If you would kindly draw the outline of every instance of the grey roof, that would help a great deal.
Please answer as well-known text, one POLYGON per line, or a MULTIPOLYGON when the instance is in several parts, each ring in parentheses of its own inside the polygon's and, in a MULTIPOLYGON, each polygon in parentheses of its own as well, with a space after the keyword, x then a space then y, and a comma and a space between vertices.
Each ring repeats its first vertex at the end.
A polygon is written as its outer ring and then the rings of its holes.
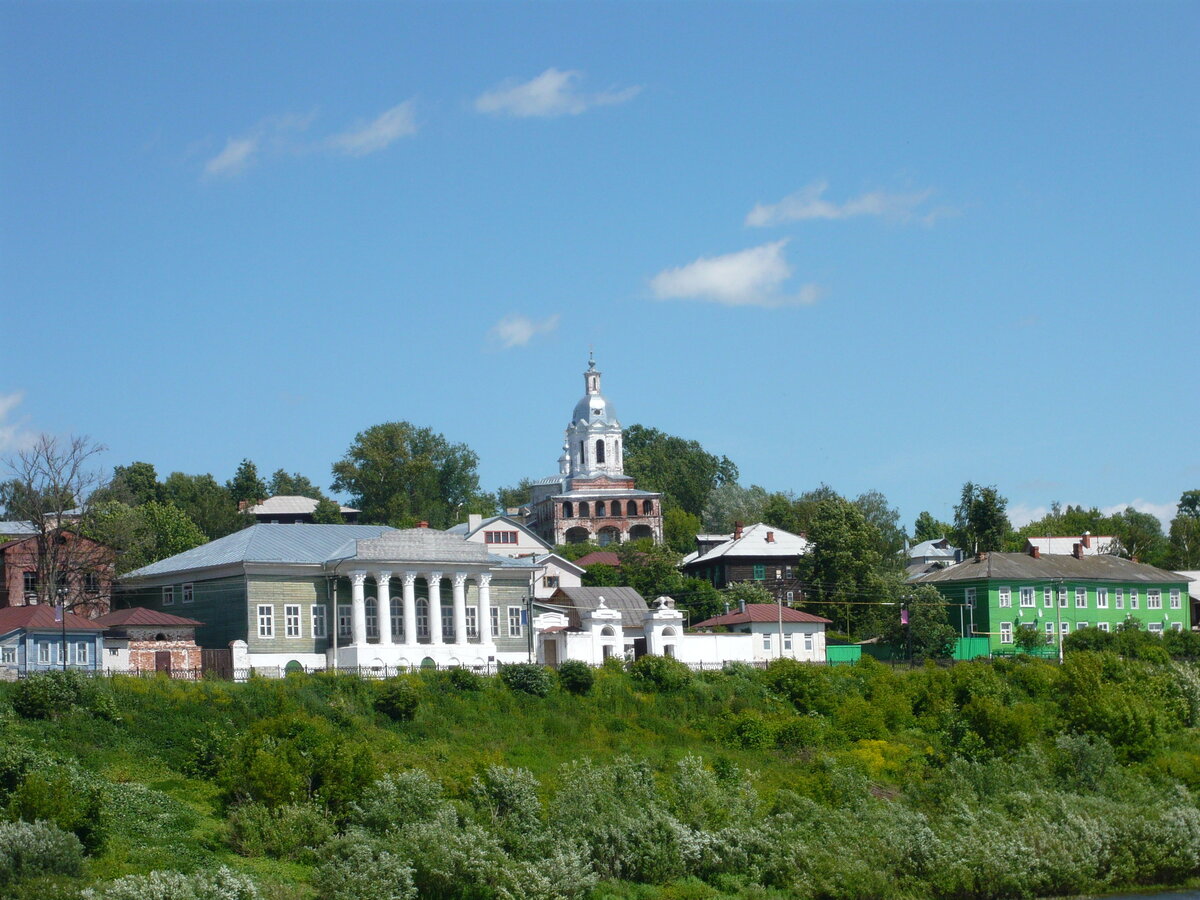
POLYGON ((355 548, 343 557, 363 561, 400 560, 418 562, 452 562, 488 564, 489 554, 485 545, 466 541, 462 536, 428 528, 412 528, 399 530, 388 530, 382 534, 357 539, 355 548))
POLYGON ((757 523, 744 529, 742 537, 731 539, 698 556, 690 557, 685 561, 687 565, 711 562, 724 557, 775 557, 784 558, 797 557, 808 552, 811 543, 805 538, 764 523, 757 523), (767 540, 767 535, 771 533, 772 541, 767 540))
POLYGON ((983 579, 1014 581, 1025 580, 1030 581, 1047 580, 1059 578, 1071 581, 1134 582, 1149 583, 1180 583, 1186 580, 1184 576, 1120 557, 1109 555, 1087 556, 1081 559, 1068 555, 1046 555, 1036 558, 1023 553, 1009 553, 992 552, 983 555, 982 561, 972 557, 956 565, 912 579, 916 583, 934 584, 983 579))
POLYGON ((459 523, 447 529, 446 533, 458 535, 468 538, 493 525, 497 522, 501 522, 510 527, 515 528, 523 532, 535 542, 548 549, 552 546, 531 530, 524 523, 506 515, 495 515, 481 520, 476 527, 472 528, 469 522, 459 523))
POLYGON ((562 494, 554 495, 554 500, 596 500, 619 499, 636 497, 641 498, 651 498, 660 497, 659 493, 632 488, 614 487, 612 488, 599 488, 587 490, 572 490, 562 494))
POLYGON ((387 526, 316 524, 257 524, 240 531, 133 571, 121 577, 126 580, 249 562, 266 563, 321 564, 332 558, 338 558, 338 553, 356 540, 374 538, 392 530, 387 526))
MULTIPOLYGON (((276 495, 265 500, 260 503, 249 508, 247 512, 256 516, 286 514, 313 514, 319 501, 310 497, 291 495, 276 495)), ((359 510, 345 506, 340 506, 340 511, 344 513, 351 512, 359 512, 359 510)))
POLYGON ((572 627, 581 627, 581 612, 597 609, 602 597, 607 607, 622 612, 622 625, 640 627, 649 611, 646 601, 637 591, 630 587, 616 586, 606 587, 560 587, 550 598, 550 603, 567 607, 568 619, 572 627))
POLYGON ((37 529, 31 521, 19 521, 11 520, 9 521, 0 521, 0 535, 21 536, 29 536, 37 533, 37 529))
MULTIPOLYGON (((959 549, 952 546, 946 537, 924 541, 910 548, 907 552, 907 558, 911 559, 926 558, 954 558, 959 549)), ((899 553, 904 554, 903 549, 899 553)))

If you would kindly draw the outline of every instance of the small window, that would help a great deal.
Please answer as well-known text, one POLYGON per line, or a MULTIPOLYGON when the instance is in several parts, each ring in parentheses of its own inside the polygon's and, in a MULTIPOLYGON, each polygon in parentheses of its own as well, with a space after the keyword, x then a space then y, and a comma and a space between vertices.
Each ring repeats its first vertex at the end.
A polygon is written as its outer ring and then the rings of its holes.
POLYGON ((394 597, 390 609, 390 617, 391 633, 394 641, 402 638, 403 634, 403 610, 402 603, 398 602, 394 597))
POLYGON ((1162 609, 1161 591, 1158 589, 1148 589, 1146 607, 1148 609, 1162 609))
POLYGON ((596 454, 596 460, 597 464, 605 464, 605 444, 603 439, 597 439, 595 444, 596 454))
POLYGON ((651 500, 644 500, 642 504, 642 509, 643 515, 651 515, 653 511, 653 504, 651 500))
POLYGON ((1051 587, 1045 587, 1043 590, 1043 607, 1048 609, 1053 607, 1053 593, 1051 587))
POLYGON ((365 614, 366 630, 368 639, 374 638, 378 639, 379 635, 378 606, 375 597, 367 597, 364 604, 365 610, 365 614))
POLYGON ((273 638, 274 634, 273 627, 273 606, 266 604, 257 606, 258 630, 258 636, 261 638, 273 638))
POLYGON ((1171 625, 1171 629, 1178 632, 1183 630, 1182 622, 1172 622, 1171 625))
POLYGON ((190 583, 182 585, 182 604, 190 604, 193 602, 194 592, 194 586, 190 583))
POLYGON ((597 501, 596 506, 596 513, 597 517, 603 517, 607 515, 607 509, 605 501, 597 501))
POLYGON ((315 638, 324 638, 327 636, 326 631, 326 607, 322 604, 314 604, 311 609, 311 622, 312 636, 315 638))
POLYGON ((814 636, 810 633, 804 633, 804 650, 807 652, 811 652, 814 647, 814 636))
POLYGON ((976 601, 976 587, 969 587, 965 589, 964 596, 964 601, 965 605, 971 608, 974 608, 976 601))
POLYGON ((1177 589, 1170 589, 1170 608, 1173 610, 1177 610, 1181 609, 1181 590, 1176 588, 1177 589))
POLYGON ((78 665, 88 665, 89 661, 89 644, 85 642, 78 642, 75 646, 75 663, 78 665))
POLYGON ((548 575, 543 577, 543 584, 545 588, 555 589, 559 587, 560 576, 555 575, 555 576, 548 575))
POLYGON ((173 586, 164 586, 162 589, 162 597, 161 602, 163 606, 171 606, 174 602, 174 591, 173 586))
POLYGON ((1060 622, 1060 634, 1065 636, 1069 633, 1070 629, 1070 622, 1060 622))
POLYGON ((1054 630, 1054 623, 1051 621, 1046 621, 1045 624, 1045 632, 1048 638, 1052 638, 1054 630))
POLYGON ((1010 587, 1006 586, 1001 586, 998 590, 998 606, 1002 608, 1007 608, 1012 606, 1011 591, 1010 587))
POLYGON ((1105 621, 1100 621, 1097 626, 1099 630, 1105 632, 1109 632, 1110 628, 1110 623, 1105 621))
POLYGON ((762 634, 762 650, 770 652, 772 644, 770 634, 762 634))
POLYGON ((1124 588, 1115 588, 1114 605, 1116 609, 1124 609, 1124 588))
POLYGON ((100 590, 100 582, 97 573, 93 572, 88 572, 84 574, 83 588, 85 593, 90 594, 97 594, 100 590))
POLYGON ((500 630, 499 607, 493 606, 489 608, 491 631, 493 637, 499 636, 500 630))
POLYGON ((1075 590, 1075 607, 1078 609, 1084 609, 1088 608, 1087 599, 1087 592, 1085 587, 1077 587, 1075 590))
POLYGON ((1035 598, 1034 588, 1030 587, 1022 587, 1020 590, 1020 606, 1023 608, 1030 608, 1035 607, 1036 603, 1035 598))
POLYGON ((1076 631, 1085 629, 1089 627, 1089 623, 1082 621, 1076 624, 1076 631))
POLYGON ((489 531, 485 532, 485 543, 492 544, 518 544, 518 532, 514 530, 512 531, 489 531))
POLYGON ((428 639, 430 635, 429 600, 421 598, 416 601, 416 610, 417 632, 418 638, 423 638, 428 639))
POLYGON ((579 517, 590 517, 590 507, 588 501, 580 501, 579 506, 579 517))
POLYGON ((786 601, 790 606, 794 601, 794 591, 788 590, 785 595, 786 601))
POLYGON ((510 637, 521 637, 523 633, 522 623, 524 610, 518 606, 508 606, 508 629, 510 637))
POLYGON ((1109 605, 1108 600, 1108 591, 1106 587, 1098 587, 1096 590, 1096 601, 1098 609, 1107 609, 1109 605))
POLYGON ((301 637, 301 614, 299 605, 285 605, 285 635, 289 638, 297 638, 301 637))
POLYGON ((1058 606, 1063 609, 1068 608, 1068 593, 1066 587, 1060 587, 1058 591, 1058 606))
POLYGON ((38 589, 38 576, 36 571, 30 571, 26 570, 23 574, 24 593, 36 593, 38 589))
POLYGON ((761 581, 765 580, 765 565, 754 565, 753 570, 753 577, 755 581, 761 581))
POLYGON ((1131 610, 1135 610, 1139 608, 1139 595, 1137 589, 1131 588, 1129 591, 1129 607, 1131 610))
POLYGON ((340 604, 337 607, 338 631, 339 638, 349 638, 352 634, 352 605, 340 604))
POLYGON ((791 633, 785 633, 783 641, 783 646, 785 650, 789 651, 793 649, 793 637, 791 633))
POLYGON ((637 510, 637 505, 636 501, 631 500, 626 502, 626 515, 629 517, 635 517, 638 515, 637 510))
POLYGON ((11 646, 0 649, 0 662, 8 664, 12 664, 16 662, 16 648, 11 646))
POLYGON ((790 566, 785 566, 785 572, 784 576, 786 580, 793 580, 793 567, 789 565, 790 566))
POLYGON ((1157 634, 1161 635, 1163 631, 1163 624, 1159 622, 1153 622, 1148 624, 1148 631, 1153 634, 1157 634))
POLYGON ((574 506, 570 501, 562 503, 562 514, 564 518, 574 518, 574 506))
POLYGON ((478 638, 478 610, 476 606, 470 604, 465 611, 466 615, 465 617, 466 631, 468 638, 478 638))
POLYGON ((38 643, 38 662, 42 664, 47 664, 51 662, 51 643, 43 641, 38 643))
POLYGON ((1000 622, 1000 640, 1002 644, 1013 644, 1012 622, 1000 622))
POLYGON ((454 631, 453 608, 452 602, 443 601, 441 605, 441 621, 443 641, 447 643, 453 642, 455 636, 454 631))

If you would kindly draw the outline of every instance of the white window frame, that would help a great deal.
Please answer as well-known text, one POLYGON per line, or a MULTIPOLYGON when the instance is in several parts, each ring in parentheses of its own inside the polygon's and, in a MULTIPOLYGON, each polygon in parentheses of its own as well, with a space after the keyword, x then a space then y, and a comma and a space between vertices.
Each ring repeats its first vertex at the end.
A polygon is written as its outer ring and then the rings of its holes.
POLYGON ((287 604, 284 606, 285 620, 285 637, 292 639, 302 637, 301 608, 300 604, 287 604))
POLYGON ((1139 608, 1139 595, 1137 589, 1133 588, 1130 588, 1129 593, 1129 610, 1135 610, 1139 608))
POLYGON ((762 633, 762 648, 764 652, 770 652, 772 648, 772 640, 771 642, 772 635, 769 633, 762 633))
POLYGON ((1124 609, 1124 601, 1125 595, 1123 587, 1116 587, 1114 594, 1114 608, 1120 610, 1124 609))
POLYGON ((1047 638, 1053 638, 1054 632, 1054 622, 1051 620, 1047 620, 1045 623, 1045 628, 1044 628, 1047 638))
POLYGON ((89 664, 89 643, 80 641, 75 643, 75 664, 85 666, 89 664))
POLYGON ((964 592, 964 604, 970 608, 974 608, 976 603, 977 589, 974 587, 967 587, 964 592))
POLYGON ((1058 588, 1058 605, 1060 609, 1064 609, 1069 608, 1068 592, 1064 585, 1058 588))
POLYGON ((367 638, 379 638, 379 627, 378 602, 375 597, 371 596, 364 599, 364 614, 367 638))
POLYGON ((508 633, 510 637, 523 637, 523 631, 521 615, 523 611, 522 606, 507 606, 508 628, 508 633))
POLYGON ((353 631, 352 604, 339 604, 337 606, 337 625, 339 638, 349 638, 353 636, 353 631))
POLYGON ((1011 622, 999 622, 1000 634, 1000 644, 1013 644, 1013 627, 1011 622))
POLYGON ((444 599, 441 606, 441 622, 443 642, 448 643, 454 642, 454 614, 452 600, 448 604, 444 599))
POLYGON ((1101 621, 1096 624, 1100 631, 1106 632, 1110 632, 1110 624, 1106 621, 1101 621))
POLYGON ((430 638, 430 620, 429 613, 430 605, 427 598, 417 598, 416 608, 417 638, 430 638))
POLYGON ((257 604, 258 637, 261 639, 274 639, 274 608, 272 604, 257 604))
POLYGON ((1008 586, 1000 586, 998 589, 998 607, 1003 608, 1011 608, 1012 606, 1011 588, 1008 586))
POLYGON ((783 639, 783 647, 785 651, 791 651, 793 648, 793 640, 791 632, 785 632, 783 639))
POLYGON ((402 602, 396 602, 396 598, 393 598, 390 609, 390 624, 393 640, 402 639, 403 635, 403 607, 402 602))
POLYGON ((1086 587, 1074 587, 1075 605, 1075 609, 1088 609, 1087 595, 1087 591, 1086 587))
POLYGON ((1171 630, 1178 631, 1183 631, 1183 624, 1180 622, 1171 622, 1171 630))
POLYGON ((38 651, 37 655, 39 664, 52 664, 52 659, 51 648, 52 644, 48 641, 37 641, 38 651))
POLYGON ((465 610, 465 622, 466 634, 468 638, 478 638, 478 608, 474 605, 468 605, 465 610))
POLYGON ((1181 591, 1177 588, 1172 588, 1170 591, 1170 609, 1175 610, 1181 609, 1181 591))
POLYGON ((174 585, 167 585, 162 587, 161 600, 161 606, 172 606, 174 603, 174 585))
POLYGON ((182 595, 181 602, 184 604, 189 604, 193 603, 194 597, 194 583, 186 583, 182 585, 182 595))
POLYGON ((491 626, 491 631, 493 638, 500 636, 500 610, 498 606, 492 605, 489 610, 489 615, 491 626))
POLYGON ((1053 608, 1053 590, 1049 586, 1043 587, 1043 607, 1047 609, 1053 608))
POLYGON ((1162 605, 1161 590, 1156 588, 1147 589, 1146 608, 1148 609, 1162 610, 1162 605))
POLYGON ((1096 603, 1097 609, 1109 609, 1108 592, 1107 587, 1096 587, 1096 603))
POLYGON ((1147 627, 1149 633, 1162 635, 1164 629, 1162 622, 1150 622, 1147 627))
POLYGON ((324 603, 316 603, 311 607, 310 616, 310 627, 313 638, 327 638, 327 611, 324 603))
POLYGON ((1088 628, 1089 627, 1089 623, 1085 621, 1081 621, 1076 623, 1076 631, 1088 628))
POLYGON ((1035 591, 1032 586, 1020 587, 1020 608, 1036 608, 1036 601, 1035 591))
POLYGON ((1060 635, 1065 636, 1070 633, 1070 622, 1065 621, 1060 623, 1060 635))
POLYGON ((13 646, 6 646, 0 649, 0 662, 7 664, 15 664, 17 660, 17 648, 13 646))
POLYGON ((810 632, 805 632, 803 636, 804 638, 804 648, 805 652, 812 652, 814 648, 814 635, 810 632))

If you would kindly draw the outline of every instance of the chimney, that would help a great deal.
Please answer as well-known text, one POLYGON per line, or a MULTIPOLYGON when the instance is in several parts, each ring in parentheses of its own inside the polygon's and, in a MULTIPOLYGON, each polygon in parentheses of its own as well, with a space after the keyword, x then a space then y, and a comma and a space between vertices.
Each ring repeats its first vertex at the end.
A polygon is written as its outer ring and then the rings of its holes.
POLYGON ((986 554, 982 551, 977 550, 975 554, 975 560, 977 563, 982 562, 986 554))
POLYGON ((245 512, 250 505, 248 501, 244 500, 238 500, 238 512, 245 512))
POLYGON ((1084 555, 1083 550, 1083 544, 1079 543, 1074 543, 1072 555, 1077 559, 1082 559, 1084 555))
POLYGON ((417 528, 429 528, 429 523, 426 521, 421 521, 417 523, 417 528))
POLYGON ((769 530, 766 534, 766 542, 770 543, 774 543, 775 541, 774 531, 769 530))
POLYGON ((1085 531, 1082 536, 1081 540, 1083 548, 1091 548, 1091 536, 1089 531, 1085 531))
POLYGON ((742 538, 743 534, 743 523, 740 521, 735 521, 734 526, 734 540, 738 540, 742 538))
POLYGON ((745 614, 746 612, 746 603, 744 599, 739 599, 739 609, 740 613, 745 614))
POLYGON ((1031 544, 1030 550, 1030 554, 1032 558, 1036 559, 1040 559, 1041 555, 1040 547, 1035 544, 1031 544))
POLYGON ((468 515, 468 530, 473 531, 481 525, 482 521, 482 515, 473 513, 468 515))
POLYGON ((724 601, 724 612, 727 616, 728 615, 730 611, 730 605, 728 601, 724 601))

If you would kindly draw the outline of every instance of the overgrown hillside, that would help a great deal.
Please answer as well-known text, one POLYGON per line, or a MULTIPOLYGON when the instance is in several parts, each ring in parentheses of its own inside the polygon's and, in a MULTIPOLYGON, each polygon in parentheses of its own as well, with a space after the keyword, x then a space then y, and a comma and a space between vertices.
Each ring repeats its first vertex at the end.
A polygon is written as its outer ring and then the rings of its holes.
POLYGON ((511 666, 496 680, 457 670, 375 682, 322 674, 236 684, 121 678, 86 681, 55 674, 0 687, 0 873, 0 897, 39 898, 162 898, 173 900, 443 898, 715 898, 720 897, 951 898, 1061 895, 1143 884, 1177 884, 1200 875, 1200 667, 1080 651, 1061 666, 1026 659, 896 671, 868 660, 852 667, 819 668, 782 661, 763 672, 744 668, 694 675, 672 661, 648 656, 628 670, 511 666))

